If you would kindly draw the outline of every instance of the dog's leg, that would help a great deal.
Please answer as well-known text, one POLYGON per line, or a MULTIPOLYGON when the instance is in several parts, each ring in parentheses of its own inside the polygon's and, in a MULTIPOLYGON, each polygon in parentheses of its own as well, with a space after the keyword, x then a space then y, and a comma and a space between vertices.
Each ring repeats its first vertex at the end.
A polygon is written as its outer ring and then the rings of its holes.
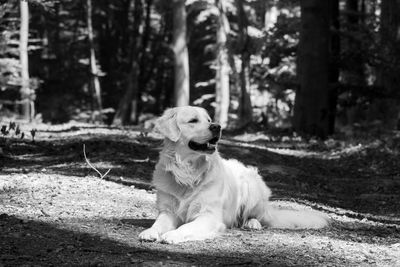
POLYGON ((193 221, 183 225, 178 228, 178 229, 167 232, 161 236, 161 241, 170 244, 174 244, 186 241, 197 240, 202 240, 214 237, 221 231, 225 230, 225 225, 215 216, 211 214, 205 214, 199 216, 193 221))
POLYGON ((139 239, 145 241, 160 241, 161 239, 160 240, 161 235, 169 231, 176 229, 179 224, 179 220, 176 215, 173 214, 169 212, 161 212, 158 216, 152 227, 147 229, 143 231, 139 234, 139 239))

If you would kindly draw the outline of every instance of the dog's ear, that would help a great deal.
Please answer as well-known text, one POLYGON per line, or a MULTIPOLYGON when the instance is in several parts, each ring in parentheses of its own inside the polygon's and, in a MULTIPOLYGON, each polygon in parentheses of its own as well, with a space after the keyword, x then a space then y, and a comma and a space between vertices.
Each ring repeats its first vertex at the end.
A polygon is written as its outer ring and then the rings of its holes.
POLYGON ((162 116, 155 121, 155 125, 154 129, 172 141, 175 142, 180 138, 180 130, 177 123, 177 108, 170 108, 165 111, 162 116))

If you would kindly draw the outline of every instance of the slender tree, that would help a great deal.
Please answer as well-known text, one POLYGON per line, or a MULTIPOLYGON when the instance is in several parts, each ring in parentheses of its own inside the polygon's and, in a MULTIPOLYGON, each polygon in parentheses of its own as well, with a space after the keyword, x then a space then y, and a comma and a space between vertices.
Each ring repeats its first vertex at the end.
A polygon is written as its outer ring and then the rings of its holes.
POLYGON ((100 117, 99 119, 101 120, 102 105, 101 90, 99 78, 99 71, 97 67, 96 60, 95 52, 93 28, 92 23, 92 0, 87 0, 87 27, 89 44, 90 54, 90 87, 92 88, 94 103, 94 110, 98 110, 100 117))
POLYGON ((29 73, 28 50, 29 26, 29 9, 27 0, 20 0, 20 35, 19 52, 20 56, 21 78, 21 88, 22 110, 22 114, 24 119, 28 120, 32 120, 34 113, 34 105, 32 99, 32 95, 30 87, 29 73))
POLYGON ((324 138, 330 133, 329 112, 329 97, 329 70, 330 60, 329 56, 330 34, 330 5, 326 1, 314 0, 300 0, 301 10, 301 20, 300 37, 298 51, 298 62, 297 66, 299 85, 296 94, 294 116, 293 124, 295 129, 302 134, 308 134, 324 138))
MULTIPOLYGON (((355 38, 348 38, 345 44, 350 55, 347 59, 351 65, 351 73, 350 77, 346 77, 346 72, 345 75, 345 80, 351 80, 345 82, 361 85, 365 85, 365 77, 364 70, 365 62, 365 57, 359 49, 360 45, 360 41, 355 38)), ((351 33, 359 31, 360 27, 365 27, 363 20, 360 18, 364 18, 365 16, 362 5, 359 0, 346 0, 346 4, 345 6, 347 15, 346 16, 346 24, 349 32, 351 33)))
POLYGON ((147 85, 154 77, 157 70, 157 66, 160 61, 160 50, 150 56, 148 52, 151 48, 152 42, 151 37, 152 33, 151 26, 151 21, 153 0, 148 0, 144 2, 146 4, 144 20, 143 32, 141 40, 141 48, 139 64, 140 72, 144 74, 139 75, 138 81, 139 85, 136 96, 137 102, 137 107, 131 115, 135 122, 139 122, 139 116, 142 110, 142 94, 147 85))
POLYGON ((175 106, 184 106, 189 104, 190 89, 189 78, 189 58, 187 44, 186 9, 185 4, 185 0, 173 0, 173 44, 172 44, 174 55, 174 94, 175 106))
POLYGON ((140 56, 139 54, 142 41, 142 37, 140 33, 140 27, 142 23, 143 13, 143 6, 141 0, 134 0, 134 18, 132 34, 133 38, 130 55, 130 68, 129 72, 127 76, 127 83, 125 92, 119 104, 118 110, 113 120, 113 125, 124 125, 132 122, 136 124, 138 116, 136 115, 137 109, 139 85, 140 66, 139 65, 140 56))
POLYGON ((335 123, 337 104, 337 100, 339 77, 339 61, 341 49, 340 42, 340 37, 339 33, 340 29, 339 10, 339 0, 329 0, 330 4, 330 27, 331 31, 330 38, 330 48, 329 52, 330 56, 329 73, 329 83, 328 92, 329 104, 328 114, 329 126, 328 133, 331 134, 334 132, 335 127, 335 123))
POLYGON ((347 14, 346 18, 348 23, 352 25, 349 26, 354 26, 358 23, 360 15, 359 14, 359 0, 346 0, 346 8, 347 14))
POLYGON ((236 0, 236 4, 238 9, 238 15, 239 37, 239 42, 238 46, 241 52, 240 54, 241 58, 240 84, 241 89, 240 92, 239 109, 240 127, 246 126, 248 124, 252 121, 252 107, 250 95, 250 63, 249 42, 249 38, 247 30, 248 22, 246 14, 244 8, 244 0, 236 0))
POLYGON ((264 29, 267 30, 268 30, 275 26, 276 23, 280 12, 277 6, 277 1, 275 0, 271 1, 260 1, 263 3, 263 7, 265 11, 265 13, 263 19, 264 29))
POLYGON ((380 40, 382 63, 378 72, 377 83, 380 86, 384 88, 384 95, 391 96, 391 99, 388 98, 377 101, 379 104, 378 110, 382 113, 378 119, 382 120, 385 126, 392 129, 400 129, 400 92, 399 88, 400 80, 399 74, 400 68, 400 36, 399 32, 400 26, 400 0, 382 0, 381 5, 381 14, 380 19, 381 23, 380 28, 380 40))
POLYGON ((215 121, 219 122, 222 128, 226 128, 228 121, 228 115, 230 99, 229 80, 229 61, 228 50, 226 45, 228 36, 230 29, 229 23, 225 12, 225 8, 222 0, 217 0, 216 4, 219 11, 218 21, 217 36, 217 58, 216 81, 216 98, 215 117, 215 121))

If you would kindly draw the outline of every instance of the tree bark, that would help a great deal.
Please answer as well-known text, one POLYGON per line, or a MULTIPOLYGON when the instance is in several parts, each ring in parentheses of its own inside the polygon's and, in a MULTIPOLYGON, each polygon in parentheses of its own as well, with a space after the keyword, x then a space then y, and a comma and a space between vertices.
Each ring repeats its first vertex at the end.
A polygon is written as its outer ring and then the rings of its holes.
POLYGON ((153 0, 148 0, 144 3, 146 3, 144 23, 144 28, 141 40, 141 45, 140 62, 139 66, 141 74, 138 78, 138 88, 136 97, 137 101, 137 107, 134 114, 131 115, 131 117, 135 116, 134 121, 139 122, 139 117, 142 111, 142 92, 152 78, 154 78, 154 74, 159 57, 159 50, 153 55, 153 59, 149 61, 149 56, 147 55, 148 47, 151 46, 151 38, 150 40, 151 32, 151 18, 152 12, 151 8, 153 4, 153 0), (143 74, 146 73, 146 75, 143 74))
POLYGON ((93 111, 96 110, 99 112, 98 118, 91 118, 94 120, 102 120, 102 105, 101 90, 100 83, 98 75, 99 75, 99 71, 96 64, 96 60, 94 42, 94 38, 92 22, 92 0, 87 0, 87 23, 88 37, 90 53, 90 86, 92 90, 94 103, 94 107, 93 111))
POLYGON ((277 6, 277 2, 275 1, 264 1, 265 5, 265 12, 263 20, 264 20, 264 28, 265 30, 269 30, 274 27, 278 19, 279 13, 280 13, 278 8, 277 6))
MULTIPOLYGON (((400 63, 400 0, 382 0, 381 5, 380 46, 382 61, 377 77, 377 84, 384 88, 384 92, 388 95, 394 95, 398 94, 399 90, 400 79, 399 75, 400 69, 399 67, 400 63)), ((377 119, 381 120, 383 122, 384 126, 390 129, 400 129, 400 101, 396 99, 385 99, 376 101, 379 106, 377 108, 381 113, 377 119)))
POLYGON ((337 106, 337 100, 339 77, 340 72, 339 69, 339 62, 341 49, 340 42, 340 37, 339 32, 340 28, 339 11, 339 0, 330 0, 331 7, 330 12, 331 16, 330 27, 333 31, 330 35, 330 48, 329 81, 329 95, 328 93, 329 101, 328 118, 329 122, 329 126, 328 133, 330 134, 334 133, 335 129, 335 122, 337 106))
POLYGON ((359 0, 346 0, 346 2, 347 20, 350 25, 350 26, 354 26, 358 24, 359 18, 359 0))
POLYGON ((120 102, 118 110, 113 120, 113 125, 125 125, 131 123, 138 123, 134 120, 137 118, 135 113, 137 109, 137 102, 136 95, 138 86, 139 66, 137 58, 136 57, 132 60, 130 72, 128 73, 126 90, 124 95, 120 102))
POLYGON ((174 94, 175 106, 184 106, 189 104, 190 91, 189 76, 189 60, 187 44, 186 9, 185 4, 185 0, 173 0, 173 38, 174 66, 174 94))
POLYGON ((139 62, 140 55, 139 54, 140 48, 142 41, 140 33, 140 26, 142 22, 143 8, 141 0, 135 0, 134 13, 134 22, 132 35, 133 37, 133 41, 131 45, 131 63, 130 70, 127 76, 127 83, 125 92, 119 104, 118 110, 113 120, 113 125, 125 125, 131 123, 137 123, 138 116, 136 114, 137 110, 137 106, 139 86, 140 65, 139 62))
MULTIPOLYGON (((351 75, 347 78, 350 79, 349 83, 351 82, 355 84, 361 84, 365 85, 365 75, 364 71, 365 61, 363 55, 359 52, 360 42, 355 39, 349 39, 347 42, 348 50, 353 54, 350 54, 350 58, 348 60, 352 66, 351 75)), ((349 31, 354 32, 358 31, 360 27, 362 22, 361 18, 365 17, 365 14, 362 13, 362 6, 359 5, 359 0, 346 0, 346 8, 347 14, 346 19, 349 31)))
POLYGON ((215 90, 216 96, 215 121, 219 123, 223 129, 227 127, 228 121, 228 117, 230 98, 229 79, 229 75, 230 67, 229 69, 228 50, 226 44, 228 36, 230 29, 228 20, 225 13, 225 8, 222 0, 217 0, 216 4, 219 11, 218 25, 217 34, 217 48, 218 46, 216 77, 216 85, 215 90))
POLYGON ((241 127, 245 127, 247 125, 252 122, 252 104, 250 94, 250 55, 245 51, 241 56, 241 70, 240 75, 241 95, 239 105, 239 111, 240 109, 239 115, 241 123, 241 127))
POLYGON ((32 92, 30 88, 29 67, 28 49, 29 29, 29 11, 28 2, 25 0, 20 0, 20 41, 19 48, 20 56, 21 78, 21 89, 22 109, 22 113, 23 119, 32 121, 34 114, 34 104, 32 100, 32 92))
POLYGON ((297 68, 299 83, 299 87, 296 93, 294 116, 293 125, 296 131, 303 134, 325 138, 330 134, 329 109, 329 101, 330 97, 329 92, 329 66, 330 22, 329 6, 325 1, 315 0, 303 0, 300 2, 301 8, 301 20, 300 37, 298 51, 298 63, 297 68))
POLYGON ((236 0, 236 4, 238 9, 239 38, 239 45, 241 52, 241 62, 240 83, 241 91, 239 103, 239 126, 240 128, 244 127, 249 124, 252 120, 252 107, 250 95, 250 77, 249 73, 250 69, 250 55, 248 49, 249 37, 247 31, 248 21, 244 9, 244 5, 243 0, 236 0))

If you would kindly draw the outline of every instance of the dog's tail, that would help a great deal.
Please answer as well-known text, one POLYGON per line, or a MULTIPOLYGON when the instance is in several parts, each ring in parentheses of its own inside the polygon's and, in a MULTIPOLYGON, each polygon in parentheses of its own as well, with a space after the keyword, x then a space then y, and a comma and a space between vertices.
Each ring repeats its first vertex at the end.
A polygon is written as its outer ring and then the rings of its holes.
POLYGON ((270 207, 264 219, 262 224, 266 225, 272 228, 298 229, 317 229, 325 227, 329 225, 329 218, 325 215, 319 212, 313 211, 283 210, 279 209, 275 209, 272 207, 270 207))

